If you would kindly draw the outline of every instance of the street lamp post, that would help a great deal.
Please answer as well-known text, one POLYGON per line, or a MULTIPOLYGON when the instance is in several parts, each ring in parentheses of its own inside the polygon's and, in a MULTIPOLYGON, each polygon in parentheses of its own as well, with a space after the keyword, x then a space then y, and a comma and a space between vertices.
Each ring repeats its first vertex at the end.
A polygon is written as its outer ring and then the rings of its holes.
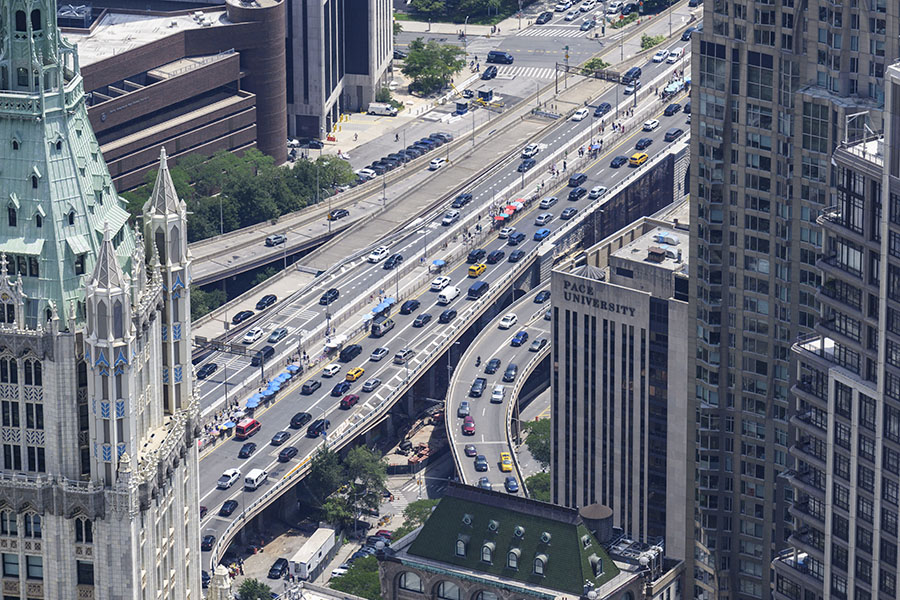
POLYGON ((285 238, 283 244, 283 258, 284 268, 286 271, 287 267, 286 255, 287 245, 287 234, 285 234, 284 237, 285 238))
POLYGON ((382 175, 382 203, 383 207, 386 206, 386 170, 382 175))

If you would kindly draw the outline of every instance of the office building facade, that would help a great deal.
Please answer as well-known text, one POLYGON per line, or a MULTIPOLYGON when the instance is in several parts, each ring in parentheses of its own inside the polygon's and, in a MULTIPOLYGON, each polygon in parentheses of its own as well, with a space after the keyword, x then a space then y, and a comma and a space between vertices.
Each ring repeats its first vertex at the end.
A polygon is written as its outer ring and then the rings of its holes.
POLYGON ((77 54, 74 47, 59 38, 54 0, 28 3, 0 0, 0 143, 3 159, 0 180, 8 213, 0 223, 0 509, 0 577, 4 598, 55 599, 167 598, 174 600, 201 599, 197 435, 198 404, 193 396, 190 356, 190 265, 186 237, 186 206, 177 198, 163 158, 153 195, 144 209, 144 236, 134 234, 90 126, 77 54))
POLYGON ((643 219, 627 231, 588 250, 587 264, 570 270, 554 270, 551 282, 553 301, 553 371, 551 375, 552 467, 554 503, 577 508, 597 502, 611 507, 614 524, 633 539, 652 544, 663 543, 667 557, 681 559, 692 552, 693 516, 690 502, 689 444, 686 425, 692 418, 687 400, 687 379, 684 359, 687 347, 688 307, 686 203, 682 203, 682 230, 662 221, 643 219))
POLYGON ((386 81, 393 54, 393 15, 390 0, 318 0, 314 2, 287 0, 287 95, 288 129, 292 137, 325 138, 339 121, 342 112, 364 111, 386 81))
POLYGON ((835 203, 818 217, 826 253, 819 263, 822 285, 819 294, 822 309, 814 331, 793 346, 796 359, 794 434, 790 451, 796 462, 787 477, 794 489, 794 532, 788 540, 790 547, 774 561, 776 597, 786 600, 846 598, 897 598, 898 508, 900 501, 900 306, 900 250, 895 247, 900 238, 900 156, 894 144, 900 143, 900 68, 888 68, 886 135, 840 146, 833 155, 835 203))
MULTIPOLYGON (((696 405, 698 535, 714 557, 720 598, 770 598, 772 559, 786 546, 792 527, 793 488, 785 475, 796 460, 789 455, 792 374, 790 348, 797 336, 813 331, 819 311, 819 257, 827 253, 816 218, 832 204, 831 153, 838 144, 880 129, 885 63, 897 57, 900 6, 877 0, 870 3, 800 2, 781 0, 766 4, 713 3, 704 10, 704 29, 693 36, 692 145, 691 317, 697 320, 689 339, 690 398, 696 405)), ((698 586, 698 597, 712 595, 698 586)))

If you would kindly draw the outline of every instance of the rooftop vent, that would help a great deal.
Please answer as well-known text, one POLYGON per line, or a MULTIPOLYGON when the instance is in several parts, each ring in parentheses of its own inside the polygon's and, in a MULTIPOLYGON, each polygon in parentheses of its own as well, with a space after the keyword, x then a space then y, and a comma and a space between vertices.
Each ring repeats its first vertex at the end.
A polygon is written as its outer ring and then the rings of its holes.
POLYGON ((541 537, 541 541, 545 544, 549 544, 552 538, 551 534, 550 533, 545 531, 546 532, 542 532, 541 537))
POLYGON ((488 526, 489 530, 493 532, 497 532, 499 529, 499 522, 495 520, 490 520, 488 526))
POLYGON ((462 520, 463 524, 467 525, 471 525, 473 520, 473 518, 471 514, 467 513, 463 515, 462 520))
POLYGON ((524 536, 525 531, 524 527, 517 525, 514 530, 514 533, 516 537, 521 538, 524 536))

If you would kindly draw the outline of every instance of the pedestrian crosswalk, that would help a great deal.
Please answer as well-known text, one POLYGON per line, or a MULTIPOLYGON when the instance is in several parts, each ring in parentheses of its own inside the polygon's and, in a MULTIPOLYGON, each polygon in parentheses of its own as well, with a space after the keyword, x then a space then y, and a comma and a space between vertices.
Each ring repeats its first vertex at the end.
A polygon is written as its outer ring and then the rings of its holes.
POLYGON ((507 78, 520 77, 532 79, 552 79, 554 76, 554 68, 550 67, 528 67, 506 66, 500 66, 498 74, 498 78, 507 78))
POLYGON ((559 26, 555 27, 531 27, 516 34, 516 35, 526 37, 552 37, 556 38, 577 37, 585 36, 588 32, 581 31, 579 26, 559 26))

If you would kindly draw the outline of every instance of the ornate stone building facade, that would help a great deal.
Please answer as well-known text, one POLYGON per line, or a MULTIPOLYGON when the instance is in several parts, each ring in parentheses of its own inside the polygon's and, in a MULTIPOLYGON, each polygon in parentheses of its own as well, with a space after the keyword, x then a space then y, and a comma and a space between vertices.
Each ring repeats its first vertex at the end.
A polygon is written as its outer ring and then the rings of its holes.
POLYGON ((59 38, 54 0, 0 0, 0 196, 8 210, 0 222, 0 533, 0 594, 4 598, 144 599, 148 598, 201 599, 198 502, 197 404, 191 393, 189 263, 186 240, 186 207, 175 195, 163 153, 156 189, 144 209, 144 236, 130 230, 128 215, 115 190, 87 117, 76 49, 59 38))

